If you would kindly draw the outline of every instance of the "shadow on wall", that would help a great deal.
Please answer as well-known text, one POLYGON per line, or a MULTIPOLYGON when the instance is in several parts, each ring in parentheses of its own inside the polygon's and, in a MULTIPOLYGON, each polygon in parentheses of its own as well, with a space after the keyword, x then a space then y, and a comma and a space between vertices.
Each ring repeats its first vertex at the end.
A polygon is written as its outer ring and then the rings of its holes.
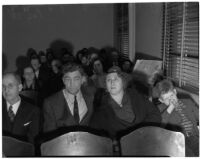
POLYGON ((62 39, 56 39, 58 40, 54 40, 51 44, 50 42, 50 46, 49 46, 52 50, 55 56, 55 57, 60 58, 62 56, 63 48, 66 48, 68 52, 73 54, 74 47, 71 42, 66 41, 62 39))
POLYGON ((36 50, 32 48, 28 48, 27 52, 26 53, 27 58, 29 58, 30 59, 33 54, 37 54, 36 50))
POLYGON ((149 60, 162 60, 162 59, 148 54, 147 53, 137 52, 136 51, 135 58, 136 60, 140 59, 149 60))
POLYGON ((7 57, 5 53, 3 51, 2 58, 2 73, 4 73, 7 68, 8 64, 7 57))
POLYGON ((28 57, 26 56, 19 56, 18 58, 17 56, 16 63, 16 69, 17 67, 16 73, 20 75, 22 75, 23 74, 23 70, 26 66, 30 65, 30 62, 28 57))
POLYGON ((132 82, 131 80, 130 84, 134 84, 133 85, 138 92, 146 96, 149 96, 149 88, 148 79, 147 75, 142 72, 136 71, 135 70, 132 74, 132 82))
MULTIPOLYGON (((60 58, 61 57, 63 52, 63 48, 66 48, 68 52, 72 53, 74 48, 72 44, 71 43, 61 39, 57 39, 59 40, 56 40, 51 43, 50 42, 50 47, 53 51, 54 55, 58 58, 60 58)), ((30 57, 34 54, 38 55, 37 54, 37 53, 34 48, 29 48, 27 51, 25 56, 21 56, 23 55, 17 57, 16 62, 16 68, 17 68, 15 72, 20 75, 24 74, 23 73, 23 69, 29 65, 30 65, 30 57)), ((5 53, 3 53, 3 72, 7 67, 7 59, 5 53)))
POLYGON ((113 47, 108 45, 101 48, 103 49, 107 52, 111 52, 113 49, 113 47))

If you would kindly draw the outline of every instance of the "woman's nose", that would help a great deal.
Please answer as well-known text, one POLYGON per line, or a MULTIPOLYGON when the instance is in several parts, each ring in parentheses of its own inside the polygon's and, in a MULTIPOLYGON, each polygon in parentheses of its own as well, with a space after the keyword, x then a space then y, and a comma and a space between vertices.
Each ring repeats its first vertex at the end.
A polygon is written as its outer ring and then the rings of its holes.
POLYGON ((111 85, 114 85, 115 81, 113 80, 111 80, 111 85))

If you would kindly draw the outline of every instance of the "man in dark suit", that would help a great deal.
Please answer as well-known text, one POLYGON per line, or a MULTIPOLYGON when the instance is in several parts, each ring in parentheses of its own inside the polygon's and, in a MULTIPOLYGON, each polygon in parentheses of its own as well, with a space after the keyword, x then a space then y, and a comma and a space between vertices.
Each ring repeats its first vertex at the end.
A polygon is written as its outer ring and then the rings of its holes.
POLYGON ((22 99, 19 95, 19 93, 22 89, 22 84, 19 76, 13 73, 7 73, 3 75, 2 83, 3 85, 2 91, 3 95, 2 112, 2 118, 3 122, 2 127, 3 125, 3 135, 7 135, 20 139, 26 140, 33 143, 34 141, 35 136, 39 133, 40 125, 40 113, 39 109, 35 106, 28 103, 22 99))
POLYGON ((44 101, 43 114, 44 112, 44 123, 43 128, 44 132, 47 132, 55 130, 61 127, 63 127, 81 125, 87 126, 89 123, 93 110, 93 102, 95 90, 93 87, 89 87, 84 84, 85 75, 83 71, 82 67, 75 63, 71 63, 64 65, 62 71, 63 75, 62 79, 64 83, 65 87, 64 89, 51 96, 44 101))
POLYGON ((38 57, 35 57, 31 59, 30 63, 34 70, 35 76, 36 78, 40 83, 42 86, 47 80, 48 82, 49 74, 49 70, 48 70, 41 66, 41 65, 40 61, 38 57))
POLYGON ((36 80, 39 85, 40 89, 39 92, 40 90, 40 94, 41 98, 43 98, 47 97, 49 90, 49 84, 50 74, 50 70, 43 66, 42 66, 38 57, 35 57, 31 59, 30 63, 34 70, 36 80))

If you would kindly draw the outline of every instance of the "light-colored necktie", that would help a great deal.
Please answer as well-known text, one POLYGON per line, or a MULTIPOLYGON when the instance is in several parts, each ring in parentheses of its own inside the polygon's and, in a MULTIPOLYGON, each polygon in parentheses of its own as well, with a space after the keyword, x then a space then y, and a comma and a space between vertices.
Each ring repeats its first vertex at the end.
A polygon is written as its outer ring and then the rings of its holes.
POLYGON ((15 116, 13 109, 13 106, 11 105, 8 110, 8 115, 10 119, 11 123, 12 121, 13 123, 15 116))

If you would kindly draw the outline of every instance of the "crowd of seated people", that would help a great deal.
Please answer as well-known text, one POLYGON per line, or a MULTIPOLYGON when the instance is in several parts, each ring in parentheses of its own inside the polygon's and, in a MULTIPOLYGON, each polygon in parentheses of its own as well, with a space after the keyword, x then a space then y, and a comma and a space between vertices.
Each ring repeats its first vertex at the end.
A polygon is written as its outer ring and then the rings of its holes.
MULTIPOLYGON (((137 83, 134 82, 132 72, 133 64, 130 60, 121 58, 116 49, 113 49, 109 52, 104 49, 99 50, 92 48, 84 48, 78 51, 75 56, 65 48, 61 48, 61 57, 56 57, 51 49, 47 49, 46 52, 41 51, 37 54, 35 51, 31 50, 32 51, 29 57, 30 63, 23 70, 23 75, 18 75, 15 73, 7 73, 3 74, 3 135, 11 134, 16 137, 23 136, 29 142, 35 144, 35 137, 47 133, 56 131, 62 128, 73 126, 83 126, 97 130, 102 130, 108 133, 113 140, 121 133, 123 133, 127 130, 147 125, 154 125, 163 127, 163 121, 171 121, 167 118, 175 118, 168 115, 166 120, 166 115, 163 116, 163 112, 155 101, 155 97, 160 103, 164 103, 166 108, 170 109, 170 114, 174 110, 163 100, 163 91, 159 91, 162 87, 163 77, 156 74, 151 82, 151 86, 147 89, 144 95, 140 89, 143 87, 137 87, 137 83), (32 103, 19 94, 23 91, 34 91, 38 93, 38 102, 32 103)), ((188 155, 197 155, 197 152, 193 152, 188 155)), ((171 88, 164 93, 174 90, 171 88)), ((186 134, 184 128, 182 133, 186 134)), ((176 123, 178 127, 181 123, 176 123)), ((173 109, 176 110, 174 105, 173 109)))

